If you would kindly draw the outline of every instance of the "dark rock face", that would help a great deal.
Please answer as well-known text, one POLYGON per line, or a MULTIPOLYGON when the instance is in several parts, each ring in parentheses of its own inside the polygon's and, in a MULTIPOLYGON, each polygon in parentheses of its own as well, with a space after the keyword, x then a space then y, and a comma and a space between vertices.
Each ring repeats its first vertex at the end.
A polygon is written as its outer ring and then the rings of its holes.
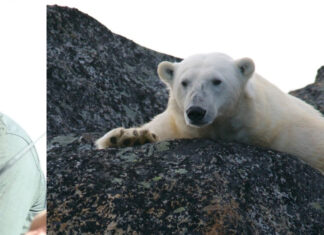
POLYGON ((80 133, 86 131, 104 131, 120 125, 127 127, 144 123, 165 109, 167 102, 167 92, 157 75, 156 69, 158 64, 163 60, 176 61, 180 59, 158 53, 142 47, 127 39, 112 33, 94 19, 74 9, 55 7, 47 7, 47 77, 48 117, 48 136, 73 132, 80 133))
POLYGON ((70 231, 95 233, 102 234, 109 231, 122 231, 127 235, 135 231, 142 234, 197 234, 217 232, 227 234, 277 233, 282 234, 292 233, 311 234, 319 233, 323 227, 323 208, 324 178, 310 167, 287 155, 250 146, 230 143, 216 143, 209 140, 184 140, 147 144, 136 148, 114 149, 95 151, 92 146, 93 134, 74 139, 64 147, 60 144, 52 144, 48 156, 49 175, 56 179, 49 179, 48 188, 49 231, 70 231))
POLYGON ((318 71, 315 81, 315 83, 309 85, 304 88, 289 92, 291 94, 302 99, 313 106, 317 109, 323 114, 324 114, 324 67, 323 65, 318 71))
MULTIPOLYGON (((48 234, 228 234, 323 234, 324 222, 324 177, 317 171, 290 155, 256 147, 233 143, 214 142, 209 140, 181 140, 142 145, 138 147, 98 151, 94 149, 93 141, 108 130, 122 125, 127 127, 144 123, 165 108, 167 101, 167 92, 164 86, 160 83, 156 74, 156 65, 163 60, 178 60, 178 59, 143 48, 128 40, 111 32, 92 18, 76 10, 54 6, 47 8, 48 56, 48 203, 48 234)), ((324 101, 322 79, 318 78, 313 86, 321 92, 317 96, 308 94, 308 89, 303 93, 321 108, 324 101)))

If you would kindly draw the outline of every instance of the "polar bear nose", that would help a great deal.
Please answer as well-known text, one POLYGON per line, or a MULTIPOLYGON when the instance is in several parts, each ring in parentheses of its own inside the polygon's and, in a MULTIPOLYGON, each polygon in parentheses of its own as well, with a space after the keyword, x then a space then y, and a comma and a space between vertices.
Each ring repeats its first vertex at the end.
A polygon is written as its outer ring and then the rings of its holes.
POLYGON ((193 106, 188 109, 187 109, 186 113, 189 119, 194 122, 201 121, 204 117, 206 113, 206 110, 203 109, 197 106, 193 106))

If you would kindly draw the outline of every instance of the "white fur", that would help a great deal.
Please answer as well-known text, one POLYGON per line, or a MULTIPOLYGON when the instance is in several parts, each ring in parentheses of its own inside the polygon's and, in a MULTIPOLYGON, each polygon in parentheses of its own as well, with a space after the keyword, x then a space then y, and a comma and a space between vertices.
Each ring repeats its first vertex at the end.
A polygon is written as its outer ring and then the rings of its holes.
POLYGON ((158 73, 162 81, 167 84, 170 93, 167 110, 158 115, 150 122, 139 128, 146 129, 157 135, 159 141, 182 138, 205 138, 220 139, 228 141, 235 141, 262 146, 293 154, 324 173, 324 117, 311 106, 299 99, 284 93, 272 84, 254 72, 254 62, 247 58, 235 61, 226 55, 215 53, 213 54, 196 55, 188 58, 179 63, 162 62, 158 68, 158 73), (186 113, 191 106, 200 107, 207 111, 201 123, 193 123, 186 113))

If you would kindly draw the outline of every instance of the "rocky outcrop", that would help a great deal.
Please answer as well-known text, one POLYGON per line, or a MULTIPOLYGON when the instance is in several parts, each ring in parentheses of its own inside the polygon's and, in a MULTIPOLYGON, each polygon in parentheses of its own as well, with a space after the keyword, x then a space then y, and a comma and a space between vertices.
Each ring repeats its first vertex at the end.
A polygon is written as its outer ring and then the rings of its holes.
POLYGON ((317 75, 315 81, 315 83, 309 85, 304 88, 300 89, 290 92, 290 94, 291 94, 302 99, 313 106, 324 114, 324 66, 318 70, 317 75))
POLYGON ((119 125, 130 126, 145 122, 166 108, 167 102, 167 91, 158 78, 156 71, 158 63, 164 60, 175 61, 179 59, 144 48, 121 36, 114 34, 94 19, 74 9, 55 7, 48 7, 47 12, 47 94, 48 100, 47 104, 48 116, 48 135, 66 134, 71 132, 80 133, 87 131, 99 131, 108 130, 119 125))
MULTIPOLYGON (((48 234, 231 234, 322 234, 324 226, 324 178, 320 173, 292 156, 263 148, 234 143, 215 142, 208 140, 180 140, 149 144, 132 148, 112 149, 97 152, 92 144, 95 139, 108 130, 121 125, 128 127, 146 122, 165 108, 167 100, 167 91, 156 76, 156 65, 163 60, 177 61, 179 59, 147 49, 111 32, 95 20, 77 10, 50 5, 47 9, 47 16, 48 154, 48 234)), ((318 96, 305 93, 320 108, 323 103, 323 84, 320 80, 312 86, 322 89, 318 96)))

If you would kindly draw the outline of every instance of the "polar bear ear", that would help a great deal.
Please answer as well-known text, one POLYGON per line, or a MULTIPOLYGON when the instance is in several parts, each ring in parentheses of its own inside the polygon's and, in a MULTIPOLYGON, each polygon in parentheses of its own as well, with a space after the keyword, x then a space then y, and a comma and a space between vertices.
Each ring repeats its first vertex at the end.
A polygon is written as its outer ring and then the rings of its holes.
POLYGON ((174 73, 174 64, 170 62, 166 61, 162 61, 158 66, 158 74, 161 80, 167 84, 171 85, 172 81, 173 81, 174 73))
POLYGON ((247 78, 247 79, 251 77, 255 70, 255 66, 253 60, 249 58, 243 58, 235 61, 237 66, 238 66, 239 70, 243 76, 247 78))

